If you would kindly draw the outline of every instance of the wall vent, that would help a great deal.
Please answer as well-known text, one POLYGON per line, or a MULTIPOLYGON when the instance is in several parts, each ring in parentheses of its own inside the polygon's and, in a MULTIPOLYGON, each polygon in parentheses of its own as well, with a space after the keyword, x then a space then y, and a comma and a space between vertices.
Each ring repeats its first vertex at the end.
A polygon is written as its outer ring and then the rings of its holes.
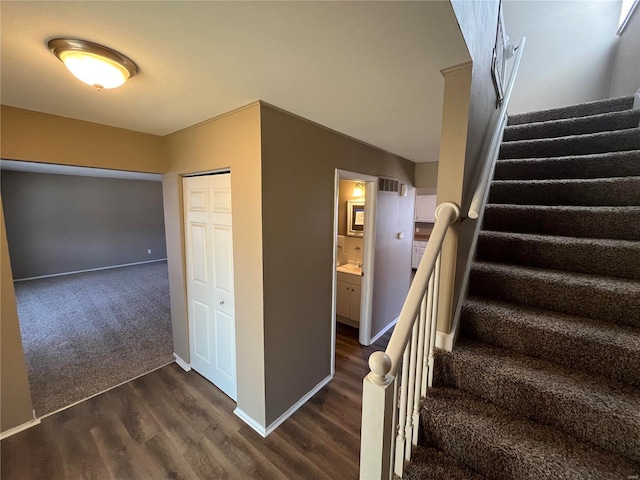
POLYGON ((379 187, 379 192, 383 192, 398 193, 400 189, 400 184, 399 180, 390 178, 383 177, 379 177, 378 183, 379 187))

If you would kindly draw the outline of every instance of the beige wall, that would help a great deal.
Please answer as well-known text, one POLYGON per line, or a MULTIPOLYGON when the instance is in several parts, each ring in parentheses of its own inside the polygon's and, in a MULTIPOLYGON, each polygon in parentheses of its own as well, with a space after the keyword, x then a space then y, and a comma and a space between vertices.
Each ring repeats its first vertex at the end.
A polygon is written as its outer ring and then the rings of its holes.
POLYGON ((169 171, 163 177, 163 188, 173 331, 175 352, 189 362, 188 324, 187 317, 183 230, 182 175, 230 168, 232 185, 233 232, 237 368, 237 407, 261 425, 265 426, 265 402, 263 306, 261 165, 260 140, 260 108, 257 103, 166 137, 169 158, 169 171))
POLYGON ((32 401, 28 381, 27 372, 18 320, 14 288, 8 249, 2 204, 0 198, 0 255, 1 259, 0 268, 0 287, 1 293, 0 304, 0 390, 1 394, 0 403, 0 431, 5 431, 32 420, 32 401))
POLYGON ((5 106, 1 106, 0 131, 1 159, 18 160, 57 164, 156 173, 166 173, 167 163, 162 137, 36 112, 5 106))
POLYGON ((640 89, 640 48, 637 46, 640 45, 640 8, 636 7, 634 12, 625 29, 617 41, 615 59, 611 79, 610 96, 613 97, 632 95, 640 89))
POLYGON ((615 57, 616 31, 621 8, 621 1, 567 0, 542 1, 536 0, 507 0, 502 2, 507 33, 514 44, 518 44, 522 36, 526 36, 527 40, 509 106, 509 114, 523 113, 608 98, 611 80, 611 71, 615 57))
POLYGON ((419 189, 422 188, 434 188, 437 186, 438 170, 439 162, 427 162, 425 163, 418 163, 415 165, 414 178, 415 187, 419 189))
POLYGON ((264 293, 264 299, 267 424, 271 423, 316 385, 330 374, 332 287, 334 182, 336 168, 369 175, 383 175, 393 177, 410 186, 407 198, 392 194, 378 194, 374 297, 372 334, 376 333, 397 316, 409 286, 414 190, 411 186, 414 167, 412 162, 374 148, 263 103, 261 111, 262 127, 264 293), (396 234, 402 231, 406 234, 404 240, 397 240, 396 234))
MULTIPOLYGON (((2 106, 0 120, 0 158, 6 159, 156 173, 166 171, 166 158, 163 147, 163 138, 37 112, 2 106)), ((5 255, 6 241, 4 215, 1 223, 3 232, 2 243, 2 387, 1 393, 2 421, 1 427, 2 431, 31 419, 31 400, 22 345, 19 333, 18 315, 15 311, 15 300, 9 258, 5 255)))

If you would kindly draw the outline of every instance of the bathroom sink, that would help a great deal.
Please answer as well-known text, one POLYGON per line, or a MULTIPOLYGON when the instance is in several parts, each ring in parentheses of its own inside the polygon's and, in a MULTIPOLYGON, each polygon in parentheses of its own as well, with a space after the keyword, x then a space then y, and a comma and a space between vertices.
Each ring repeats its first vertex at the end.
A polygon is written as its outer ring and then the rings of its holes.
POLYGON ((362 276, 362 269, 360 265, 356 264, 346 264, 338 266, 337 267, 337 271, 354 275, 362 276))

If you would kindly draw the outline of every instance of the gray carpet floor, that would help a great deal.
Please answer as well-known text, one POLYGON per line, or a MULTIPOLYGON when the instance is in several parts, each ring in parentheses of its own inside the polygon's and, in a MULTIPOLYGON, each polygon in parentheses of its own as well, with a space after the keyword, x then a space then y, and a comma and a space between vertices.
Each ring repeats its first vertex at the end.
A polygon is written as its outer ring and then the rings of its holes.
POLYGON ((451 353, 439 352, 434 373, 435 385, 422 401, 421 417, 423 441, 405 471, 407 479, 575 480, 632 479, 640 475, 640 127, 640 110, 632 110, 633 98, 629 97, 510 117, 505 133, 469 283, 470 296, 463 305, 460 338, 451 353))
POLYGON ((15 283, 20 324, 34 407, 38 416, 44 415, 171 362, 173 351, 167 265, 165 261, 147 264, 15 283))

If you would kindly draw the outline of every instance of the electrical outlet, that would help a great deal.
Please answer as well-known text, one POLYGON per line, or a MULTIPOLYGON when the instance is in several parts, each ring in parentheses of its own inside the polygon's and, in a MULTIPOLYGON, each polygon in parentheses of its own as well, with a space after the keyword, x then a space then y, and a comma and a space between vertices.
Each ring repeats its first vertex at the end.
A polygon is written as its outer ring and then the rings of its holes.
POLYGON ((151 249, 148 249, 147 252, 149 254, 151 254, 151 249))

